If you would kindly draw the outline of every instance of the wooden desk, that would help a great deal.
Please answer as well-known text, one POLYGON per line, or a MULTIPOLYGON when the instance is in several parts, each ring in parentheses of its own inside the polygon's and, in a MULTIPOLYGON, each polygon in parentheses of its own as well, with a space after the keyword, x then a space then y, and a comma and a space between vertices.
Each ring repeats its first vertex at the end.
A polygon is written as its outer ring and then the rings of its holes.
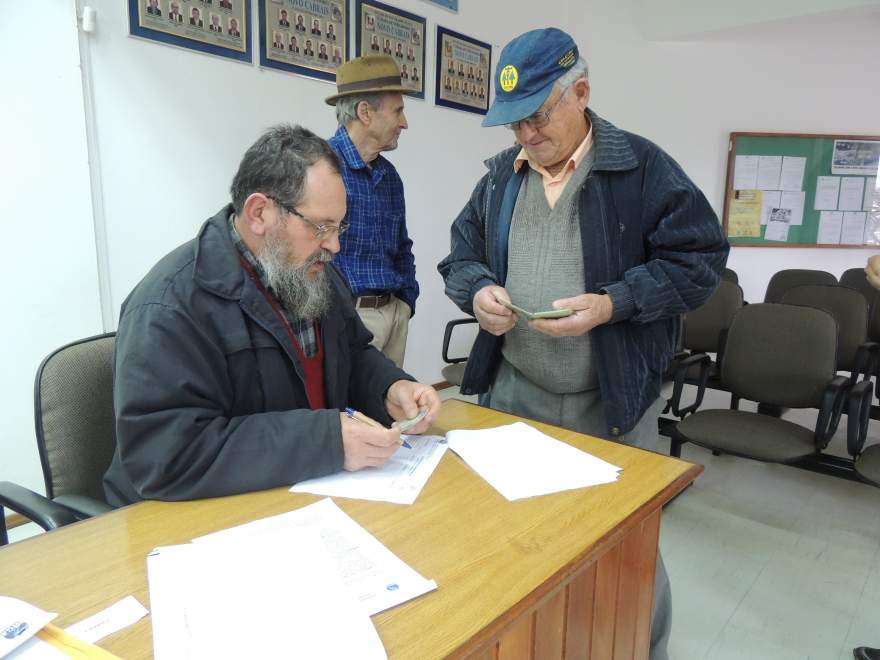
MULTIPOLYGON (((423 576, 437 580, 438 590, 372 618, 390 658, 424 659, 449 657, 492 658, 646 658, 661 506, 696 478, 702 467, 534 422, 535 427, 624 468, 617 483, 512 502, 505 500, 451 451, 447 453, 413 506, 337 499, 338 505, 423 576)), ((283 488, 245 495, 182 503, 145 502, 0 549, 0 594, 16 596, 60 615, 55 623, 65 627, 131 593, 150 609, 144 559, 154 546, 189 542, 194 537, 242 523, 295 509, 320 499, 316 496, 292 494, 283 488)), ((454 428, 486 428, 518 419, 458 401, 446 401, 434 431, 441 433, 454 428)), ((152 658, 151 618, 103 640, 100 645, 125 659, 152 658)))

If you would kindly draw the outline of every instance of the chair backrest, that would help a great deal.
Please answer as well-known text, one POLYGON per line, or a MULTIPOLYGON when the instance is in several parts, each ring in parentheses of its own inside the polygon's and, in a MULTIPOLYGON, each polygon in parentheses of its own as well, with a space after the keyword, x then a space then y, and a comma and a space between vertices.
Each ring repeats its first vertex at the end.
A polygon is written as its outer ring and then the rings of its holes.
POLYGON ((729 330, 721 372, 721 382, 739 397, 778 406, 797 408, 820 408, 825 388, 836 374, 837 324, 829 313, 816 308, 791 305, 760 303, 744 306, 735 317, 729 330))
POLYGON ((723 331, 729 328, 734 317, 743 305, 743 293, 741 287, 736 283, 722 279, 717 289, 705 304, 685 316, 684 327, 683 347, 694 352, 703 352, 718 353, 720 337, 723 331))
POLYGON ((103 475, 110 463, 116 446, 112 383, 112 358, 115 342, 115 332, 80 340, 57 349, 44 360, 38 369, 35 385, 35 426, 47 495, 51 498, 69 494, 83 494, 105 502, 102 484, 103 475))
POLYGON ((733 269, 725 268, 721 275, 722 280, 731 281, 729 282, 738 283, 738 275, 733 269))
POLYGON ((854 289, 862 293, 869 305, 869 312, 868 335, 871 341, 880 341, 880 291, 876 290, 868 281, 865 272, 863 268, 853 268, 845 271, 841 276, 839 285, 854 289))
POLYGON ((796 286, 816 284, 817 285, 837 285, 837 278, 829 272, 817 270, 801 269, 788 269, 777 272, 773 275, 768 285, 765 295, 764 302, 769 303, 776 303, 781 302, 782 297, 786 291, 796 286))
POLYGON ((868 314, 868 305, 863 295, 857 291, 844 286, 807 285, 791 288, 782 297, 781 303, 813 307, 827 311, 838 323, 838 338, 837 369, 842 370, 852 370, 856 362, 856 356, 859 346, 867 340, 868 314))

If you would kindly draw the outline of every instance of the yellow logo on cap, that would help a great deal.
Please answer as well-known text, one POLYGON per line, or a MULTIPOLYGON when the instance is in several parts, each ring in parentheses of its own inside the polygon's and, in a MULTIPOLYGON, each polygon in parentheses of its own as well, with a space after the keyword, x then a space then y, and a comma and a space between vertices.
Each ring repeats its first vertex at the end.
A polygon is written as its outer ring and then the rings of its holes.
POLYGON ((572 49, 567 52, 564 56, 557 61, 559 65, 564 68, 568 68, 574 64, 575 62, 574 50, 572 49))
POLYGON ((500 76, 500 84, 503 91, 510 92, 516 87, 518 80, 518 70, 512 65, 507 65, 502 70, 500 76))

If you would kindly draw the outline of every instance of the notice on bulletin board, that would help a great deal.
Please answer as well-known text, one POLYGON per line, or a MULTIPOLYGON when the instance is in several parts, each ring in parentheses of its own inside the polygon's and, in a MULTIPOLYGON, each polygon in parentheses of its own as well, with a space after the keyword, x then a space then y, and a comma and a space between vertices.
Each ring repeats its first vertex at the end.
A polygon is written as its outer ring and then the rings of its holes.
POLYGON ((880 247, 880 189, 877 182, 880 169, 880 137, 800 134, 731 133, 723 224, 732 245, 787 247, 880 247))

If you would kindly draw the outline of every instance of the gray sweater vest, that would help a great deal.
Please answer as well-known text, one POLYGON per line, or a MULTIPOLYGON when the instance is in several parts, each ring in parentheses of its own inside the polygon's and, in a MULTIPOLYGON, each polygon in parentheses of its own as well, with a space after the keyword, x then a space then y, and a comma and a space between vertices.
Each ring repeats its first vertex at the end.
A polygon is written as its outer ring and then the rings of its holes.
MULTIPOLYGON (((530 169, 526 174, 515 205, 509 239, 508 273, 505 287, 514 303, 530 311, 549 310, 554 300, 584 294, 584 264, 577 204, 577 192, 584 184, 594 161, 594 151, 590 150, 573 174, 554 207, 550 208, 545 196, 541 174, 530 169)), ((598 377, 589 333, 576 337, 554 338, 529 328, 526 319, 520 318, 516 326, 506 334, 502 351, 505 359, 530 380, 544 389, 557 394, 581 392, 598 388, 598 377)))

